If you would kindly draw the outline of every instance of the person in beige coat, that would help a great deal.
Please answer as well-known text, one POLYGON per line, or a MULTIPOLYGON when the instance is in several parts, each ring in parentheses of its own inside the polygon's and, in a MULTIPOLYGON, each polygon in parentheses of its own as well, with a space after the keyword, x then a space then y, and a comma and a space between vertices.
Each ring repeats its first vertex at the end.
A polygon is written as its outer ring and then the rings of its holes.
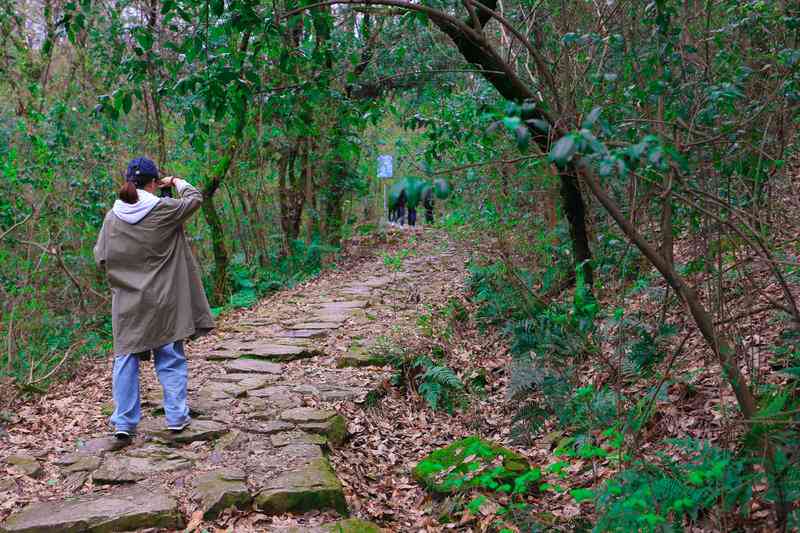
POLYGON ((200 208, 203 199, 202 194, 185 180, 171 177, 160 179, 155 163, 145 158, 136 158, 129 163, 125 182, 113 207, 106 215, 94 251, 96 264, 105 269, 112 294, 112 326, 115 357, 112 384, 115 409, 110 419, 118 439, 128 439, 134 434, 141 417, 139 389, 139 362, 152 352, 156 372, 163 388, 165 416, 168 429, 181 432, 190 422, 187 394, 188 366, 184 353, 183 341, 213 330, 214 323, 204 291, 198 266, 192 254, 182 224, 200 208), (156 188, 176 188, 178 198, 155 196, 156 188))

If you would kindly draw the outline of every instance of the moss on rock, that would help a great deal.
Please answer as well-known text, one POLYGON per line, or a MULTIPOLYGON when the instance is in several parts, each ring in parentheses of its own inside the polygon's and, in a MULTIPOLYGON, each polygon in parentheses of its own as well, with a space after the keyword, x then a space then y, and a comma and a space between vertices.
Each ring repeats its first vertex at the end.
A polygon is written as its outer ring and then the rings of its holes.
POLYGON ((332 447, 337 447, 342 445, 346 439, 347 435, 347 423, 345 418, 341 415, 336 415, 324 422, 311 422, 299 425, 300 428, 311 433, 323 435, 327 438, 327 443, 332 447))
POLYGON ((42 502, 32 504, 11 516, 0 525, 0 533, 76 533, 81 532, 104 533, 116 531, 133 531, 148 528, 181 529, 183 521, 175 499, 157 489, 150 489, 138 487, 110 494, 96 494, 69 499, 59 502, 42 502))
POLYGON ((227 468, 200 474, 195 481, 195 498, 201 502, 201 508, 204 513, 204 519, 213 520, 217 518, 221 512, 230 507, 234 506, 241 509, 245 508, 251 500, 245 481, 246 477, 245 473, 237 469, 227 468))
POLYGON ((531 469, 530 465, 524 457, 504 447, 476 436, 471 436, 435 451, 421 460, 413 470, 413 476, 429 490, 440 493, 453 493, 463 490, 498 483, 509 482, 531 469))
POLYGON ((359 344, 354 344, 341 356, 337 360, 337 368, 354 367, 379 366, 383 366, 387 364, 387 359, 384 355, 373 353, 370 349, 359 344))
POLYGON ((288 512, 300 513, 320 509, 333 509, 342 514, 347 514, 347 508, 341 484, 332 469, 327 459, 319 458, 313 460, 297 469, 286 473, 271 481, 255 498, 255 504, 258 509, 269 514, 280 514, 288 512))

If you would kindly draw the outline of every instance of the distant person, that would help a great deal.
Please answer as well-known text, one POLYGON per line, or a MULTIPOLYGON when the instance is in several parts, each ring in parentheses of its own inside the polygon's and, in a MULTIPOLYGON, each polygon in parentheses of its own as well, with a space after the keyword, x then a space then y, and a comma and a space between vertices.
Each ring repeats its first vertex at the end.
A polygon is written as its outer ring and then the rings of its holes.
POLYGON ((405 190, 402 190, 395 204, 395 215, 394 222, 400 224, 401 226, 404 225, 405 218, 406 196, 405 190))
POLYGON ((117 439, 126 440, 133 436, 140 421, 139 370, 140 358, 147 359, 153 351, 155 369, 163 389, 166 424, 168 429, 178 432, 186 428, 190 422, 187 398, 188 365, 184 353, 183 340, 207 332, 215 326, 204 291, 199 270, 184 233, 183 223, 200 208, 203 198, 200 192, 184 180, 170 176, 160 179, 157 167, 153 161, 140 156, 129 163, 119 198, 105 217, 94 251, 96 263, 105 268, 112 294, 112 325, 115 356, 112 381, 113 387, 114 411, 110 419, 117 439), (154 194, 158 188, 166 189, 175 186, 178 198, 159 197, 154 194))
POLYGON ((425 209, 425 224, 434 224, 434 192, 432 187, 427 187, 423 194, 423 205, 425 209))
POLYGON ((389 200, 388 213, 388 221, 391 223, 395 223, 397 219, 397 211, 396 202, 393 203, 391 199, 389 200))
POLYGON ((409 226, 415 226, 417 214, 416 210, 416 206, 412 208, 409 204, 408 211, 408 222, 409 226))

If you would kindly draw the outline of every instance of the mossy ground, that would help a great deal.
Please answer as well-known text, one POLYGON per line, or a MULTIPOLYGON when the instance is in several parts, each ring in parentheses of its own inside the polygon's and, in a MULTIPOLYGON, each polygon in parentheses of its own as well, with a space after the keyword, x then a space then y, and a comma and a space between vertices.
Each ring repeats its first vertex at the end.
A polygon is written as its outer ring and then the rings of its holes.
POLYGON ((444 493, 452 493, 471 488, 485 486, 489 484, 510 481, 529 470, 530 466, 524 457, 508 449, 476 436, 470 436, 433 452, 418 463, 413 472, 414 477, 433 492, 444 493))

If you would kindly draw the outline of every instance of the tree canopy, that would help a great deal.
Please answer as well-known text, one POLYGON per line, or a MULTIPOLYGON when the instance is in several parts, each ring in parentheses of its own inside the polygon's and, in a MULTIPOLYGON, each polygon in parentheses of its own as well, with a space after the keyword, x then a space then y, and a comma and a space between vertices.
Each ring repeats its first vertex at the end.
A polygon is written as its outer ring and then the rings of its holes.
MULTIPOLYGON (((188 224, 209 298, 217 314, 254 304, 260 297, 307 279, 336 262, 354 236, 385 233, 384 199, 391 208, 403 190, 407 207, 418 208, 430 186, 439 212, 436 225, 473 251, 467 285, 476 327, 497 329, 507 342, 507 395, 515 413, 508 423, 523 446, 558 431, 554 476, 592 464, 592 482, 567 492, 598 531, 766 528, 785 531, 800 525, 797 435, 800 344, 797 128, 800 102, 800 9, 794 2, 753 0, 558 1, 554 0, 322 0, 25 0, 0 4, 0 290, 1 376, 25 393, 40 393, 66 363, 109 350, 108 283, 92 264, 91 250, 105 213, 115 197, 127 159, 149 153, 165 173, 185 177, 204 192, 202 216, 188 224), (690 396, 703 378, 717 382, 719 396, 703 415, 724 418, 704 434, 657 432, 659 403, 690 396), (376 177, 378 155, 394 155, 394 178, 376 177)), ((418 385, 432 410, 456 409, 467 370, 448 368, 444 349, 397 370, 418 385)), ((531 490, 529 478, 503 492, 513 503, 496 530, 544 530, 548 524, 524 505, 535 491, 560 491, 550 480, 531 490)))

